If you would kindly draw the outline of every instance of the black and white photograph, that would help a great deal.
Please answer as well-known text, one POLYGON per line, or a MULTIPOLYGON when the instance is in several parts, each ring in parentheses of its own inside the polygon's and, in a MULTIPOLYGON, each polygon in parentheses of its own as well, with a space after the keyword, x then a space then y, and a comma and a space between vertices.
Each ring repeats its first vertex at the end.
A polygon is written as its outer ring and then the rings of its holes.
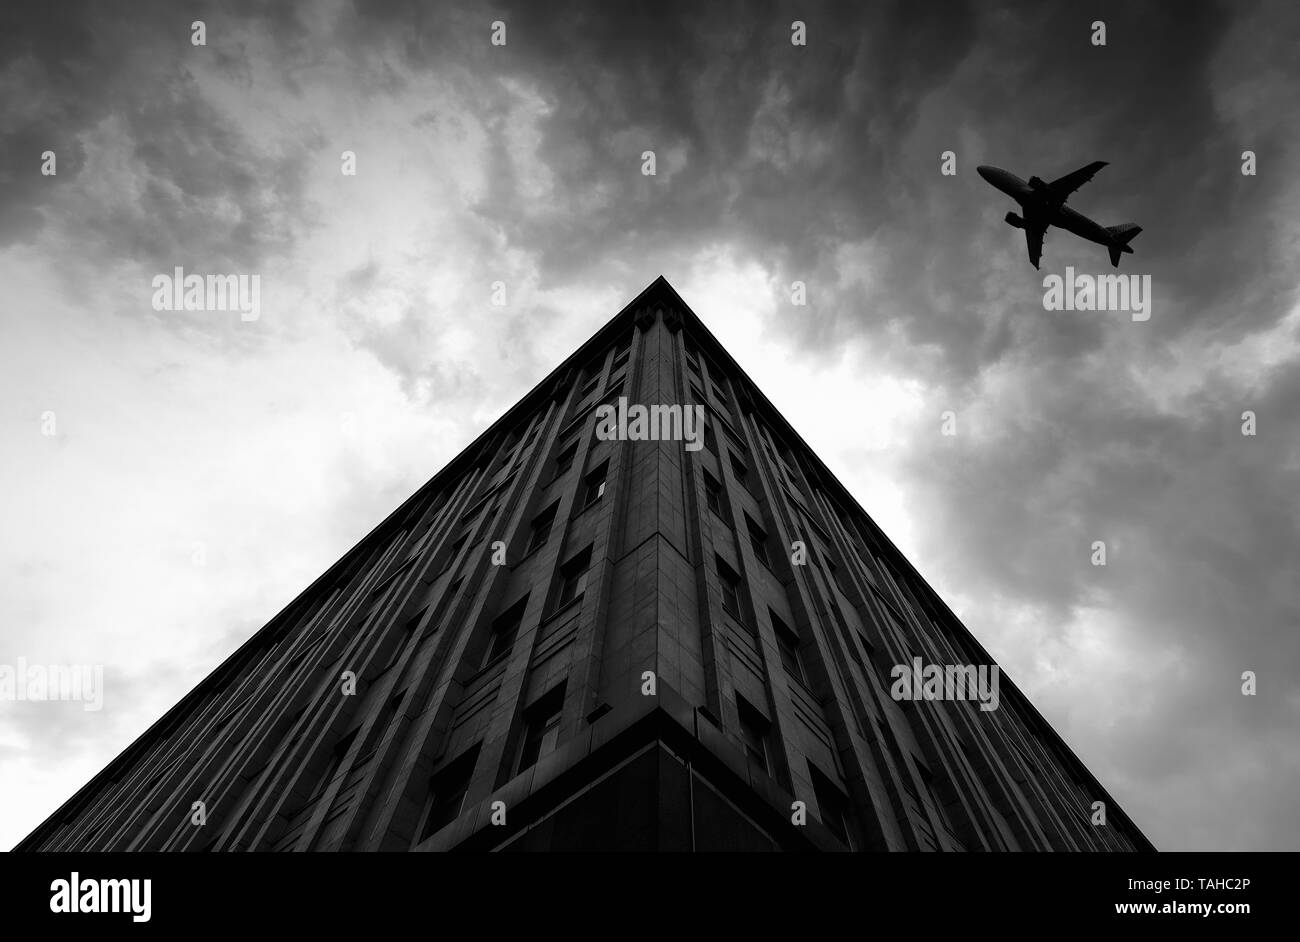
MULTIPOLYGON (((1300 6, 1288 0, 784 1, 12 0, 0 10, 0 838, 4 915, 67 931, 215 928, 197 901, 373 895, 389 877, 412 887, 384 903, 387 920, 417 912, 435 874, 444 900, 499 881, 556 880, 551 899, 579 904, 588 878, 672 899, 706 878, 736 900, 824 887, 836 907, 935 905, 931 886, 961 885, 993 908, 1001 923, 1254 931, 1300 843, 1300 6)), ((307 928, 275 909, 260 925, 307 928)))

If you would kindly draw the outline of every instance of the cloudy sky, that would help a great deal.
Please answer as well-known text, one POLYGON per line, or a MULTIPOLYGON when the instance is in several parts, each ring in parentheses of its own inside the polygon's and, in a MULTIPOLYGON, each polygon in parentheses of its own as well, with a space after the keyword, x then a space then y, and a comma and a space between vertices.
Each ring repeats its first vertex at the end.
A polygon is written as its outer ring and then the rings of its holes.
POLYGON ((663 3, 594 3, 39 4, 0 15, 0 664, 102 664, 106 688, 100 712, 72 703, 0 702, 0 848, 14 844, 654 278, 663 273, 1161 849, 1300 849, 1300 191, 1299 8, 1293 3, 663 3), (1152 276, 1153 315, 1043 310, 1045 273, 1110 271, 1103 248, 1053 230, 1038 273, 1003 215, 1014 206, 973 172, 985 162, 1049 180, 1097 159, 1111 162, 1070 204, 1105 224, 1143 225, 1122 270, 1152 276), (261 314, 154 311, 151 278, 175 269, 261 276, 261 314), (1258 672, 1258 696, 1241 695, 1244 670, 1258 672), (808 306, 790 304, 792 281, 807 283, 808 306), (807 46, 791 45, 791 21, 806 22, 807 46), (1090 565, 1093 541, 1106 541, 1107 566, 1090 565), (494 281, 506 283, 508 305, 490 305, 494 281), (1256 152, 1257 175, 1241 174, 1242 151, 1256 152), (492 20, 506 23, 506 45, 491 45, 492 20), (1091 44, 1093 20, 1106 22, 1106 46, 1091 44), (656 152, 657 175, 641 174, 644 150, 656 152), (956 152, 957 175, 939 173, 946 150, 956 152), (952 410, 958 434, 941 435, 941 413, 952 410), (192 45, 192 21, 205 22, 206 46, 192 45), (56 152, 56 175, 41 174, 43 152, 56 152), (1256 414, 1257 435, 1241 434, 1245 410, 1256 414))

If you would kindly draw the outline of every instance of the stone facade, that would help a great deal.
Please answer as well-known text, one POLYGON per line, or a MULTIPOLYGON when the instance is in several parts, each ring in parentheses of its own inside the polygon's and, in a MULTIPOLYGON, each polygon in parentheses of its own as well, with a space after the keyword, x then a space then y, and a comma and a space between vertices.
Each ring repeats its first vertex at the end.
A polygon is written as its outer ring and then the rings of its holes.
POLYGON ((894 664, 992 665, 991 659, 662 278, 658 280, 270 622, 21 844, 18 850, 800 850, 1150 850, 1154 849, 1009 680, 1002 679, 997 710, 962 701, 897 700, 890 694, 894 664), (706 405, 703 448, 678 440, 608 440, 594 433, 602 410, 621 396, 636 404, 706 405), (195 801, 204 801, 206 824, 192 823, 195 801), (343 695, 345 671, 355 675, 355 694, 343 695))

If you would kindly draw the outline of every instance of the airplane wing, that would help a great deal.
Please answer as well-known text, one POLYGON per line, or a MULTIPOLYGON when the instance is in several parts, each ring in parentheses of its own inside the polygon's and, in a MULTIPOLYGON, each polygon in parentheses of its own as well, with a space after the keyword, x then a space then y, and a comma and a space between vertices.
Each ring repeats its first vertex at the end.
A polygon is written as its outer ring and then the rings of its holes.
POLYGON ((1038 269, 1042 251, 1043 242, 1046 226, 1035 227, 1025 224, 1024 228, 1029 259, 1036 269, 1038 269))
POLYGON ((1108 164, 1104 161, 1097 161, 1051 182, 1048 186, 1054 196, 1062 202, 1083 185, 1091 180, 1101 168, 1108 164))

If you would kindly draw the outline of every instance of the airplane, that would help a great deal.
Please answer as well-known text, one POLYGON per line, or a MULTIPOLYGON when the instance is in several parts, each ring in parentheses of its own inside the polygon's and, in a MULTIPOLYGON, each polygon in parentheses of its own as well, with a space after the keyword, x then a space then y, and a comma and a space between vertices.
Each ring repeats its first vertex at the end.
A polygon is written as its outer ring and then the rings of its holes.
POLYGON ((1004 220, 1013 227, 1024 230, 1030 262, 1038 270, 1045 231, 1050 226, 1062 228, 1083 238, 1107 247, 1112 265, 1117 268, 1121 254, 1134 252, 1128 243, 1143 230, 1140 226, 1130 223, 1109 227, 1104 227, 1065 205, 1068 198, 1108 163, 1098 160, 1049 184, 1032 175, 1027 183, 1005 170, 987 165, 977 167, 978 174, 992 185, 1015 200, 1021 208, 1025 218, 1009 211, 1004 220))

